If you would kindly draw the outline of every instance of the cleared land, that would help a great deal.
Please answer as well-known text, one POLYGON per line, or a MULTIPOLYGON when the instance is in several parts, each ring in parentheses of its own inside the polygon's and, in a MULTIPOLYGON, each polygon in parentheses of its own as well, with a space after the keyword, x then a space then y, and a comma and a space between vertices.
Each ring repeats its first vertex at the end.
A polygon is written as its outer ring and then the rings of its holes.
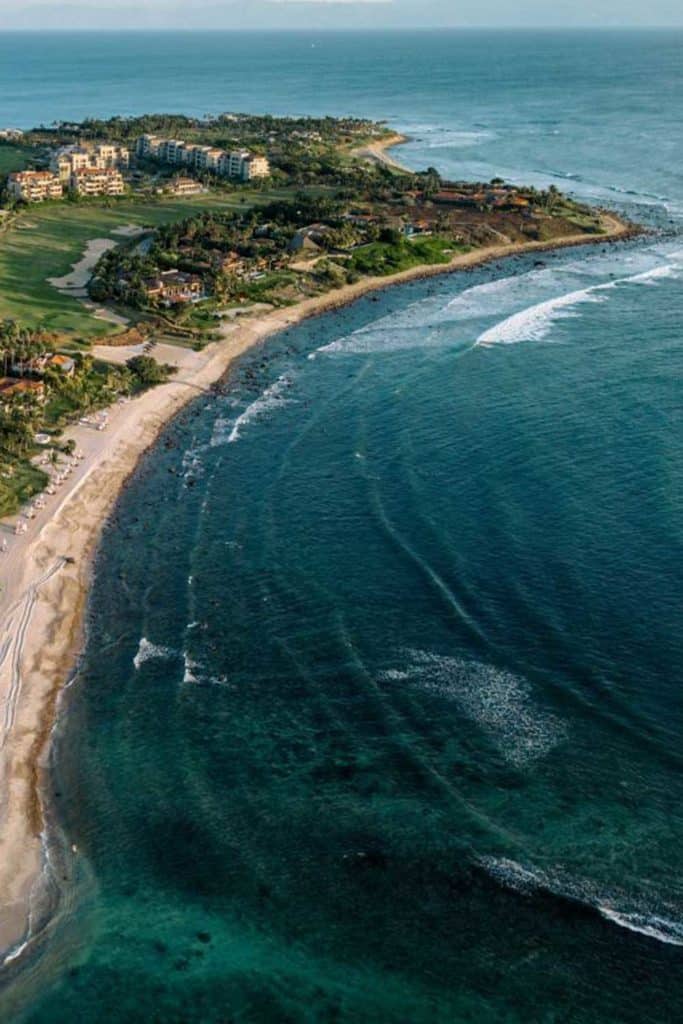
POLYGON ((203 209, 219 210, 266 203, 272 199, 290 197, 284 190, 268 192, 216 193, 183 199, 157 201, 127 200, 108 205, 53 203, 42 206, 35 205, 13 217, 0 231, 0 318, 16 318, 27 326, 72 333, 75 337, 108 335, 120 328, 97 318, 75 298, 59 292, 48 279, 66 276, 83 256, 89 241, 98 238, 110 238, 118 244, 124 240, 119 230, 122 225, 154 227, 184 218, 203 209))

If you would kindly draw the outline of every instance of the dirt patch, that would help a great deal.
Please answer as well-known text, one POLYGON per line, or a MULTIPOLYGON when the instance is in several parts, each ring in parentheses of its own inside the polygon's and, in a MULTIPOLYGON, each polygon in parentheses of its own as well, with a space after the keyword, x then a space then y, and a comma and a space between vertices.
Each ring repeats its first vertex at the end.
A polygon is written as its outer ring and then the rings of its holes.
POLYGON ((136 327, 131 328, 114 335, 112 335, 98 340, 98 348, 113 348, 135 346, 143 344, 147 339, 147 334, 136 327))

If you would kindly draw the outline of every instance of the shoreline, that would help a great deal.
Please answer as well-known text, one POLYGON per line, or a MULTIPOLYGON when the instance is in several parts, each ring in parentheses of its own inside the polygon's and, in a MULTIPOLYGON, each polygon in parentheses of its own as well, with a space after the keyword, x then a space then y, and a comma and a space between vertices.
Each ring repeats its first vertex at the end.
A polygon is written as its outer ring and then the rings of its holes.
POLYGON ((410 141, 408 137, 398 133, 394 133, 386 138, 352 149, 350 155, 367 162, 380 164, 405 174, 414 174, 410 168, 402 164, 390 154, 391 150, 410 141))
MULTIPOLYGON (((43 875, 50 808, 48 794, 50 741, 58 714, 60 697, 73 672, 84 637, 84 619, 95 554, 105 522, 143 454, 154 444, 163 429, 189 402, 223 378, 236 359, 271 336, 312 317, 341 308, 370 293, 414 281, 455 272, 519 254, 550 251, 571 246, 605 244, 634 237, 640 231, 611 214, 602 214, 606 234, 569 236, 550 242, 532 242, 492 246, 455 256, 449 263, 419 266, 387 277, 371 277, 287 308, 273 310, 237 324, 223 325, 221 341, 213 342, 200 353, 184 353, 185 365, 171 381, 111 409, 109 428, 102 433, 80 424, 65 431, 65 438, 72 436, 87 455, 64 489, 32 523, 26 536, 15 538, 0 564, 8 583, 0 598, 0 696, 4 704, 0 719, 0 764, 5 796, 0 815, 0 967, 14 966, 44 933, 44 924, 34 933, 31 927, 32 911, 45 892, 43 875)), ((385 139, 385 147, 398 144, 385 139)), ((77 858, 77 850, 66 854, 77 858)))

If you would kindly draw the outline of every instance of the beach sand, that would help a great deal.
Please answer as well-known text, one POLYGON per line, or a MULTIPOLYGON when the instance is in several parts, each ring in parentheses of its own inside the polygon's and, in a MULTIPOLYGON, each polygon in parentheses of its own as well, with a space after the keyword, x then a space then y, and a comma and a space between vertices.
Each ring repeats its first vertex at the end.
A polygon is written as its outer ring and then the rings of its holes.
MULTIPOLYGON (((291 308, 258 313, 254 319, 237 319, 223 325, 223 338, 199 353, 177 348, 178 374, 169 382, 110 410, 109 425, 103 432, 81 423, 65 432, 86 455, 55 497, 47 499, 47 507, 30 523, 26 536, 14 537, 11 523, 0 524, 10 549, 0 556, 0 725, 0 771, 3 799, 0 809, 0 948, 8 961, 32 944, 31 909, 40 902, 43 880, 47 753, 59 695, 73 670, 82 639, 83 617, 93 556, 104 523, 126 481, 143 452, 153 443, 163 426, 187 403, 222 377, 235 358, 270 335, 306 318, 346 304, 375 289, 460 269, 522 252, 533 252, 592 242, 603 243, 628 236, 633 230, 615 217, 604 215, 605 236, 575 236, 552 244, 499 245, 456 256, 450 264, 418 268, 385 278, 370 278, 291 308)), ((167 361, 168 347, 158 356, 167 361)))
POLYGON ((389 150, 409 141, 405 136, 398 134, 394 134, 381 140, 352 149, 351 156, 377 164, 381 164, 403 173, 412 173, 411 169, 403 165, 390 154, 389 150))

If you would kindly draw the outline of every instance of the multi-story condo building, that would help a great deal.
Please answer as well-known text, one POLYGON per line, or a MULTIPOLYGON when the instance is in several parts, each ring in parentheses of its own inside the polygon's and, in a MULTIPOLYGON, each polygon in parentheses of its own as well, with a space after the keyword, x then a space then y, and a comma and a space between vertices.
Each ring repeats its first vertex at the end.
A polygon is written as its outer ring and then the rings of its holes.
POLYGON ((195 145, 190 148, 190 157, 189 164, 198 170, 206 169, 207 165, 208 157, 212 147, 203 145, 195 145))
POLYGON ((270 174, 270 167, 267 158, 253 154, 246 150, 242 150, 224 154, 223 164, 225 176, 245 181, 266 177, 270 174))
POLYGON ((254 154, 249 154, 242 162, 240 176, 242 180, 246 181, 268 177, 270 174, 270 167, 268 159, 266 157, 254 154))
POLYGON ((108 169, 112 168, 121 170, 129 168, 130 163, 130 153, 128 149, 114 144, 104 143, 96 144, 93 154, 93 166, 103 169, 108 169))
POLYGON ((92 148, 85 146, 72 146, 62 147, 53 154, 50 164, 50 169, 57 174, 63 183, 68 183, 75 172, 86 168, 109 169, 127 169, 130 161, 129 149, 113 144, 102 143, 92 148))
POLYGON ((111 196, 122 195, 125 191, 125 185, 121 173, 113 168, 102 169, 90 167, 77 170, 73 173, 70 180, 70 188, 79 195, 88 196, 106 195, 111 196))
POLYGON ((159 148, 161 140, 156 136, 150 134, 146 134, 137 139, 136 146, 136 156, 143 159, 148 158, 158 158, 159 148))
POLYGON ((245 150, 241 150, 232 152, 228 154, 228 172, 227 176, 238 179, 242 179, 242 173, 243 165, 250 155, 249 151, 245 150))
POLYGON ((63 185, 57 176, 49 171, 24 171, 10 174, 8 180, 8 192, 15 198, 28 202, 37 202, 49 199, 60 199, 63 195, 63 185))
POLYGON ((136 142, 136 152, 139 157, 156 159, 163 163, 185 166, 199 171, 208 169, 220 176, 246 181, 267 177, 270 173, 270 166, 266 157, 253 154, 247 150, 240 150, 229 153, 221 149, 205 145, 188 144, 178 140, 161 139, 155 136, 143 135, 136 142))
POLYGON ((165 163, 176 164, 182 155, 184 144, 181 140, 172 140, 161 140, 159 144, 158 155, 158 159, 165 163))
POLYGON ((223 150, 219 148, 210 148, 205 155, 205 168, 218 174, 221 159, 223 154, 223 150))
POLYGON ((89 151, 83 147, 78 146, 62 147, 54 153, 50 162, 50 170, 58 175, 60 179, 63 183, 68 183, 72 172, 91 165, 91 155, 89 151))

